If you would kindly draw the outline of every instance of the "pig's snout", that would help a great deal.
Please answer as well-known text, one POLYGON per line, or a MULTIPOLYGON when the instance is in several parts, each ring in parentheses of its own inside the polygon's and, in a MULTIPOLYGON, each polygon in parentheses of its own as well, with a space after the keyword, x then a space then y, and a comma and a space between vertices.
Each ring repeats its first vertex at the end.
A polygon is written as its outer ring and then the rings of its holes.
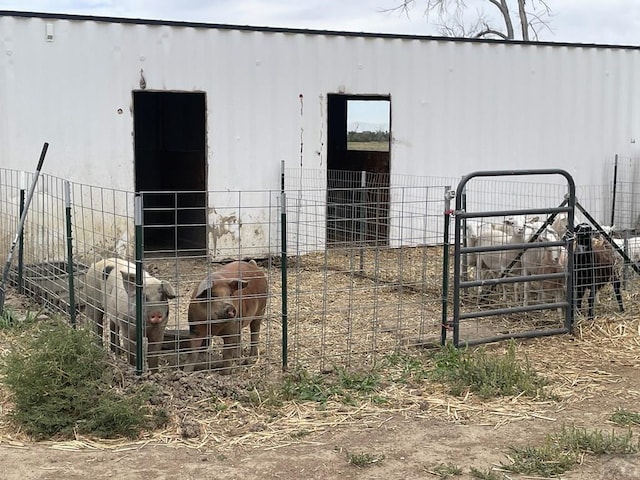
POLYGON ((226 318, 235 318, 237 314, 237 312, 235 306, 231 304, 229 304, 224 307, 223 311, 225 319, 226 318))
POLYGON ((148 317, 150 325, 151 324, 159 324, 163 322, 165 317, 163 313, 164 312, 157 311, 155 312, 151 312, 148 317))

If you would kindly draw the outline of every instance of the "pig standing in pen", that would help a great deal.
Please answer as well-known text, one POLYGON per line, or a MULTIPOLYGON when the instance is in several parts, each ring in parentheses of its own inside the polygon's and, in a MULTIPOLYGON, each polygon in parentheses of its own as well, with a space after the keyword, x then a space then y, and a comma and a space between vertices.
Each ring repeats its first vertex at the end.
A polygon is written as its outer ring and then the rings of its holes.
MULTIPOLYGON (((135 365, 136 341, 136 307, 135 264, 119 258, 109 258, 95 263, 86 272, 86 285, 87 305, 85 313, 94 326, 96 332, 102 340, 104 324, 110 325, 110 342, 112 350, 119 354, 120 348, 119 332, 122 332, 123 340, 130 364, 135 365)), ((169 313, 168 299, 176 298, 175 291, 169 282, 155 278, 147 272, 143 270, 143 321, 144 335, 148 340, 148 366, 154 372, 158 367, 158 357, 154 354, 160 350, 169 313)))
POLYGON ((234 363, 241 355, 241 331, 244 326, 250 326, 251 335, 250 352, 251 360, 257 358, 260 327, 266 309, 268 284, 266 274, 252 259, 250 262, 237 261, 224 265, 201 281, 194 290, 188 311, 188 319, 191 338, 190 342, 191 350, 185 371, 193 371, 200 352, 208 345, 208 339, 212 336, 221 336, 224 342, 221 366, 221 374, 232 374, 234 363))

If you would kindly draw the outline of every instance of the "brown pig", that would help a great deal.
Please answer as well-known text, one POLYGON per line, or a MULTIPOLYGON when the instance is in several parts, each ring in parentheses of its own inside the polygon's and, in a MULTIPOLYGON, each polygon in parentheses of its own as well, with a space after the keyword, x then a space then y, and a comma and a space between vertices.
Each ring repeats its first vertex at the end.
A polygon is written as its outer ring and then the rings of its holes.
POLYGON ((251 334, 250 355, 254 360, 257 356, 260 327, 266 308, 268 283, 264 271, 258 267, 255 261, 251 260, 249 262, 237 261, 224 265, 201 281, 193 292, 188 311, 188 319, 191 338, 190 342, 191 350, 185 370, 190 372, 194 368, 198 354, 211 336, 221 336, 224 342, 221 374, 231 374, 234 362, 241 355, 241 329, 245 326, 250 326, 251 334))

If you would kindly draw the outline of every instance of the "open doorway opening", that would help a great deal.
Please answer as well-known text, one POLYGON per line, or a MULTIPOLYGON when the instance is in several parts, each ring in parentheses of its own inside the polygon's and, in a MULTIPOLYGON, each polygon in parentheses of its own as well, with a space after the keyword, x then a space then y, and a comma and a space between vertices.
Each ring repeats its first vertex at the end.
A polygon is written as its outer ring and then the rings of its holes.
POLYGON ((391 118, 391 102, 389 95, 360 95, 328 94, 327 219, 327 246, 346 246, 355 244, 388 245, 391 118))
POLYGON ((204 92, 193 92, 135 91, 133 95, 134 117, 135 191, 143 193, 144 250, 148 252, 186 254, 201 254, 206 252, 207 173, 206 164, 206 100, 204 92))

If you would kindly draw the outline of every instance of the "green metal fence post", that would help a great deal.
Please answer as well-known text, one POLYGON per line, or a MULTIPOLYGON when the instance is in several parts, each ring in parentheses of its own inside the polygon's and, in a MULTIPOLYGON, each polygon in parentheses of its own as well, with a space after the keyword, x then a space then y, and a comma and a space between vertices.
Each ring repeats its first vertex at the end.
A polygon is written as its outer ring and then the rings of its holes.
POLYGON ((65 207, 66 231, 67 255, 67 267, 69 296, 69 311, 72 328, 76 328, 76 309, 74 283, 74 270, 73 253, 72 232, 71 203, 70 182, 65 180, 64 185, 65 207))
POLYGON ((287 227, 286 204, 285 182, 284 161, 282 161, 281 170, 281 275, 282 291, 281 295, 282 309, 282 368, 285 372, 288 367, 288 306, 287 302, 288 298, 287 273, 287 227))
MULTIPOLYGON (((20 232, 18 248, 19 248, 18 255, 18 273, 17 286, 19 294, 24 294, 24 280, 23 276, 24 272, 24 230, 20 232)), ((24 212, 25 204, 25 198, 26 190, 22 187, 20 190, 20 203, 19 214, 21 218, 24 212)))
POLYGON ((134 200, 135 247, 135 259, 136 273, 135 271, 136 283, 135 296, 136 302, 136 374, 140 375, 143 371, 143 299, 142 291, 143 281, 143 220, 142 198, 140 194, 136 194, 134 200))

